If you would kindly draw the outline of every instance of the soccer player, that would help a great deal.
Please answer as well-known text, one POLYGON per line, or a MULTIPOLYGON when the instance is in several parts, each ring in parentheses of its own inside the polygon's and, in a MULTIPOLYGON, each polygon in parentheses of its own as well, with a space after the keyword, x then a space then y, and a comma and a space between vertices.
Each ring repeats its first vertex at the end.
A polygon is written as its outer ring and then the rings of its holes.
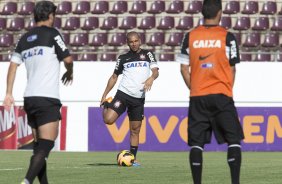
POLYGON ((233 88, 235 77, 235 66, 239 62, 239 52, 237 43, 233 34, 218 25, 220 21, 222 12, 222 5, 221 0, 204 0, 202 9, 202 13, 204 18, 204 25, 197 27, 185 35, 182 44, 181 54, 177 57, 177 61, 181 63, 181 73, 186 84, 190 91, 190 96, 188 122, 188 144, 191 148, 189 157, 193 180, 195 184, 201 184, 202 168, 203 163, 202 154, 205 144, 210 143, 212 130, 216 139, 219 144, 228 143, 227 160, 230 168, 232 184, 239 184, 240 169, 241 163, 241 149, 240 142, 244 137, 241 125, 240 125, 237 112, 233 100, 233 88))
MULTIPOLYGON (((140 48, 141 43, 140 36, 135 32, 129 32, 127 35, 127 43, 129 47, 130 51, 127 53, 119 56, 117 60, 115 69, 113 73, 109 79, 106 87, 101 99, 101 104, 104 108, 103 113, 103 117, 105 124, 112 125, 116 121, 119 116, 127 110, 129 118, 130 124, 130 151, 134 154, 135 158, 137 153, 139 142, 139 134, 144 114, 145 93, 150 90, 152 86, 154 81, 159 75, 157 62, 152 52, 140 48), (108 94, 115 85, 120 74, 123 74, 122 79, 119 85, 118 90, 114 98, 111 102, 108 102, 106 98, 108 94), (150 71, 152 73, 150 76, 150 71)), ((136 166, 141 165, 135 160, 133 165, 136 166)))
POLYGON ((11 58, 7 79, 7 83, 6 96, 4 100, 4 107, 9 108, 14 102, 12 91, 17 68, 20 64, 25 63, 27 74, 27 84, 24 95, 24 108, 27 114, 28 123, 32 128, 34 142, 33 155, 31 156, 30 163, 28 170, 22 184, 32 184, 36 176, 38 177, 40 184, 48 184, 46 167, 47 169, 47 159, 50 152, 54 146, 54 142, 58 134, 59 121, 61 118, 60 109, 62 105, 60 101, 59 94, 60 61, 64 61, 65 66, 67 70, 62 77, 62 82, 66 85, 71 84, 73 77, 73 61, 60 33, 55 29, 53 27, 55 16, 56 7, 51 1, 39 1, 34 8, 34 18, 36 23, 36 27, 32 29, 21 37, 11 58))

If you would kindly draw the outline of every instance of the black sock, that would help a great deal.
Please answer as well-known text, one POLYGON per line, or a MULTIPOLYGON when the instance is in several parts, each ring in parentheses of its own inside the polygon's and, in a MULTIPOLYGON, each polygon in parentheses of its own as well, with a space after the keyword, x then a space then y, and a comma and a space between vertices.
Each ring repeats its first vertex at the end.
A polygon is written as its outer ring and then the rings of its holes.
POLYGON ((192 147, 190 151, 190 155, 189 158, 190 162, 190 166, 194 183, 195 184, 201 184, 202 170, 202 164, 203 160, 202 155, 202 147, 201 149, 197 147, 192 147))
MULTIPOLYGON (((47 171, 46 160, 45 163, 42 168, 38 174, 38 179, 40 183, 41 184, 48 184, 47 173, 47 171)), ((38 151, 38 142, 34 142, 33 147, 33 154, 37 153, 38 151)))
POLYGON ((138 146, 130 146, 130 151, 134 156, 136 160, 137 150, 138 152, 138 146))
POLYGON ((227 160, 230 168, 232 184, 239 184, 240 182, 240 175, 241 157, 241 150, 240 145, 237 145, 233 144, 228 147, 227 160))
MULTIPOLYGON (((30 164, 25 178, 32 184, 36 176, 38 176, 41 171, 44 173, 44 165, 46 165, 46 160, 48 157, 49 153, 53 147, 54 145, 54 141, 42 139, 39 139, 38 142, 38 146, 37 144, 35 151, 34 149, 34 154, 31 158, 30 164), (43 171, 42 169, 43 168, 43 171)), ((45 173, 46 175, 46 172, 45 173)))

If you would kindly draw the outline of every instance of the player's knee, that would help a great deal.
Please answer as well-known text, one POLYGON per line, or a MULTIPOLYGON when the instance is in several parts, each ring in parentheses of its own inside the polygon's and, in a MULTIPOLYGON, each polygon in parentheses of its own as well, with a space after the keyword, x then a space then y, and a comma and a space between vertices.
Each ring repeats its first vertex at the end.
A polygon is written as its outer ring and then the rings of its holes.
POLYGON ((110 125, 111 125, 115 122, 112 118, 108 117, 104 117, 103 119, 105 124, 110 125))
POLYGON ((51 150, 53 149, 54 145, 54 141, 45 139, 39 139, 38 142, 37 152, 42 152, 46 158, 48 157, 51 150))

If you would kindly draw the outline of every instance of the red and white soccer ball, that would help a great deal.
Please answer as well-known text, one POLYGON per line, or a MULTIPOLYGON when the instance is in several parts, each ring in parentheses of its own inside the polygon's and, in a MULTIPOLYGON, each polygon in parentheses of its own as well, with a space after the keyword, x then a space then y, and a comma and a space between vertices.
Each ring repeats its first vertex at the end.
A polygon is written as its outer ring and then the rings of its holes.
POLYGON ((119 152, 117 156, 117 164, 120 166, 125 166, 129 167, 132 166, 133 162, 134 164, 134 159, 135 159, 133 154, 128 150, 123 150, 119 152))

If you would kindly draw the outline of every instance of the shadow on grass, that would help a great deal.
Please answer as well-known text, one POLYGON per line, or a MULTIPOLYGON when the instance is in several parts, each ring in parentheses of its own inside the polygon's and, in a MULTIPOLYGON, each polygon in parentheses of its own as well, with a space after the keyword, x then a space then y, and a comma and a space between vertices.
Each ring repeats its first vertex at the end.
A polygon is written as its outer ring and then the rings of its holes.
POLYGON ((93 163, 89 164, 86 165, 90 166, 117 166, 117 164, 109 163, 93 163))

